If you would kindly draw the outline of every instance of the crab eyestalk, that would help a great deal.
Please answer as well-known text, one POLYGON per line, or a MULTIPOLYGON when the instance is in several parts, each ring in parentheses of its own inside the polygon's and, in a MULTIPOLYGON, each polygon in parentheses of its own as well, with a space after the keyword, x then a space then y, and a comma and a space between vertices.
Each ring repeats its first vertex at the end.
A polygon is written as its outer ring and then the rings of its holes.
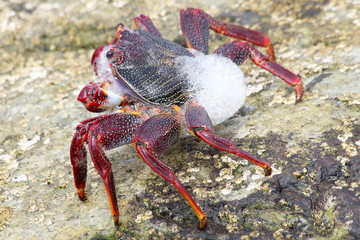
POLYGON ((125 98, 121 96, 117 95, 112 92, 98 86, 97 84, 91 82, 87 84, 86 84, 79 94, 77 100, 83 103, 84 106, 88 111, 93 112, 101 112, 120 106, 125 100, 125 98))

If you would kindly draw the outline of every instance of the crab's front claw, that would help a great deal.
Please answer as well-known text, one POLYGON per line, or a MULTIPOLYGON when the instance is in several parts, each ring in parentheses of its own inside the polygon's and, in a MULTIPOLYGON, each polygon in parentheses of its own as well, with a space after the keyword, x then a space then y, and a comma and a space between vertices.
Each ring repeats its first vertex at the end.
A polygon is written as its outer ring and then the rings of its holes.
POLYGON ((94 83, 90 82, 91 83, 86 84, 79 94, 77 100, 83 103, 84 106, 88 111, 93 112, 102 112, 115 107, 119 106, 125 100, 124 97, 119 96, 101 87, 94 83))
POLYGON ((102 108, 101 99, 104 99, 105 96, 102 96, 98 86, 93 83, 89 83, 85 85, 85 86, 80 92, 78 96, 77 100, 83 103, 84 106, 88 111, 93 112, 102 112, 106 110, 107 109, 102 108))

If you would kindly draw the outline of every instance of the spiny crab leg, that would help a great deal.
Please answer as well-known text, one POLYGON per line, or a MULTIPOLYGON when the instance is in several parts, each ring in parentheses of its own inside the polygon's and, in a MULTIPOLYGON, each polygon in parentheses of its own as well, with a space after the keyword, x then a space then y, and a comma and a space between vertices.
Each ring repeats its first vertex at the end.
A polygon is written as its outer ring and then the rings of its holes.
POLYGON ((211 16, 202 10, 200 9, 189 8, 185 10, 180 10, 180 15, 181 27, 184 36, 189 47, 197 50, 206 54, 208 50, 207 48, 209 36, 208 30, 209 28, 222 35, 223 35, 246 41, 259 46, 265 47, 271 60, 271 61, 275 61, 275 57, 272 45, 270 40, 267 36, 262 33, 236 25, 229 24, 221 21, 211 16))
POLYGON ((87 167, 86 164, 86 150, 84 144, 87 143, 89 148, 90 155, 95 167, 103 180, 109 199, 111 210, 115 225, 119 225, 119 212, 117 202, 115 186, 111 165, 111 163, 105 154, 105 150, 111 149, 132 142, 134 131, 141 125, 142 121, 141 117, 137 114, 130 114, 116 113, 109 115, 105 115, 84 121, 77 127, 77 131, 73 138, 73 139, 70 149, 71 162, 73 166, 75 185, 78 191, 79 198, 83 201, 87 198, 85 196, 86 174, 87 167))
POLYGON ((144 15, 145 14, 140 14, 139 16, 135 17, 135 23, 136 25, 139 30, 143 30, 153 34, 159 37, 162 37, 161 34, 149 17, 144 15))
POLYGON ((207 218, 205 214, 192 198, 176 177, 172 168, 160 160, 157 156, 167 149, 178 137, 180 133, 181 127, 180 123, 174 118, 169 115, 164 114, 162 115, 157 115, 149 119, 136 131, 134 140, 133 141, 135 149, 145 163, 149 165, 152 169, 162 177, 171 183, 182 195, 194 211, 200 222, 199 227, 200 229, 204 229, 207 224, 207 218))
POLYGON ((70 148, 70 155, 71 163, 73 167, 73 171, 75 186, 77 188, 78 196, 80 200, 85 201, 86 199, 85 191, 87 172, 87 159, 86 157, 87 153, 85 145, 88 141, 88 134, 90 127, 103 119, 108 118, 105 114, 104 116, 100 116, 91 118, 83 121, 78 125, 76 129, 76 133, 74 134, 70 148))
POLYGON ((271 175, 272 170, 269 164, 258 159, 252 156, 248 153, 238 147, 229 140, 215 135, 213 133, 214 130, 210 119, 206 111, 202 106, 194 104, 189 104, 186 110, 185 114, 187 125, 192 134, 209 144, 221 150, 234 154, 254 163, 263 168, 266 176, 271 175))
POLYGON ((71 163, 73 167, 73 171, 75 186, 77 190, 79 199, 82 201, 86 201, 85 190, 86 181, 87 173, 87 161, 86 157, 87 153, 84 144, 87 139, 86 133, 85 126, 84 124, 80 124, 77 128, 76 132, 73 138, 70 149, 70 153, 71 163))
POLYGON ((301 100, 303 93, 303 84, 300 77, 290 71, 279 64, 273 61, 263 54, 252 45, 246 42, 236 40, 230 43, 226 43, 217 49, 214 54, 221 55, 230 59, 235 63, 239 65, 243 63, 249 56, 251 60, 257 65, 273 74, 292 86, 295 86, 296 102, 298 102, 301 100))
POLYGON ((300 77, 291 72, 275 62, 275 56, 270 39, 265 35, 259 32, 239 26, 225 23, 209 15, 200 9, 189 8, 180 12, 181 28, 186 41, 189 48, 193 48, 207 55, 208 50, 209 28, 220 34, 239 39, 231 43, 224 44, 218 49, 214 53, 230 58, 234 62, 239 65, 249 57, 257 65, 277 76, 289 84, 295 86, 296 98, 296 102, 301 101, 303 90, 303 84, 300 77), (248 42, 260 46, 265 47, 268 53, 268 57, 264 55, 248 42), (243 40, 247 42, 239 41, 243 40))

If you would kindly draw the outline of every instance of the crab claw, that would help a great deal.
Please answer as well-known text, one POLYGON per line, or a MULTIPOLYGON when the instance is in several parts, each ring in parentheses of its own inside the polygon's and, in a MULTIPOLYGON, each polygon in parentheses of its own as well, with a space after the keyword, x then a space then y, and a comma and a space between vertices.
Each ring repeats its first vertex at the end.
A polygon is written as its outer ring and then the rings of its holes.
POLYGON ((102 112, 106 110, 106 109, 101 108, 100 98, 98 97, 99 93, 99 87, 95 84, 91 82, 87 84, 86 84, 79 94, 77 100, 83 103, 84 106, 88 111, 93 112, 102 112))
POLYGON ((84 106, 88 111, 93 112, 102 112, 120 105, 124 101, 124 97, 119 96, 98 86, 97 84, 91 82, 87 84, 86 84, 79 94, 77 100, 83 103, 84 106))

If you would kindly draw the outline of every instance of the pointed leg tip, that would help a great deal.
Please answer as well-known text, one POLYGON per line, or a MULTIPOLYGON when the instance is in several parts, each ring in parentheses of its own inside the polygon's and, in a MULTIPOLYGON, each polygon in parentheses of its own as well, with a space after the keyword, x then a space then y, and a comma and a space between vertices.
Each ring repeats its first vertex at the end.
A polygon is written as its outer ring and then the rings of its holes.
POLYGON ((85 192, 85 190, 81 188, 79 189, 77 189, 79 199, 82 201, 85 201, 87 198, 85 192))
POLYGON ((114 223, 115 227, 119 228, 118 227, 120 226, 119 221, 119 216, 113 216, 114 223))
POLYGON ((206 228, 207 224, 207 217, 205 216, 200 220, 199 229, 203 229, 202 230, 206 228))
POLYGON ((265 176, 270 176, 272 173, 272 167, 271 169, 270 165, 266 165, 265 169, 264 167, 265 176))
POLYGON ((297 96, 296 99, 295 104, 298 104, 301 100, 302 96, 297 96))
POLYGON ((297 104, 301 101, 302 97, 302 93, 300 94, 297 93, 296 95, 296 99, 295 104, 297 104))
POLYGON ((299 103, 301 101, 303 94, 303 84, 301 81, 299 84, 295 85, 296 100, 295 104, 299 103))

